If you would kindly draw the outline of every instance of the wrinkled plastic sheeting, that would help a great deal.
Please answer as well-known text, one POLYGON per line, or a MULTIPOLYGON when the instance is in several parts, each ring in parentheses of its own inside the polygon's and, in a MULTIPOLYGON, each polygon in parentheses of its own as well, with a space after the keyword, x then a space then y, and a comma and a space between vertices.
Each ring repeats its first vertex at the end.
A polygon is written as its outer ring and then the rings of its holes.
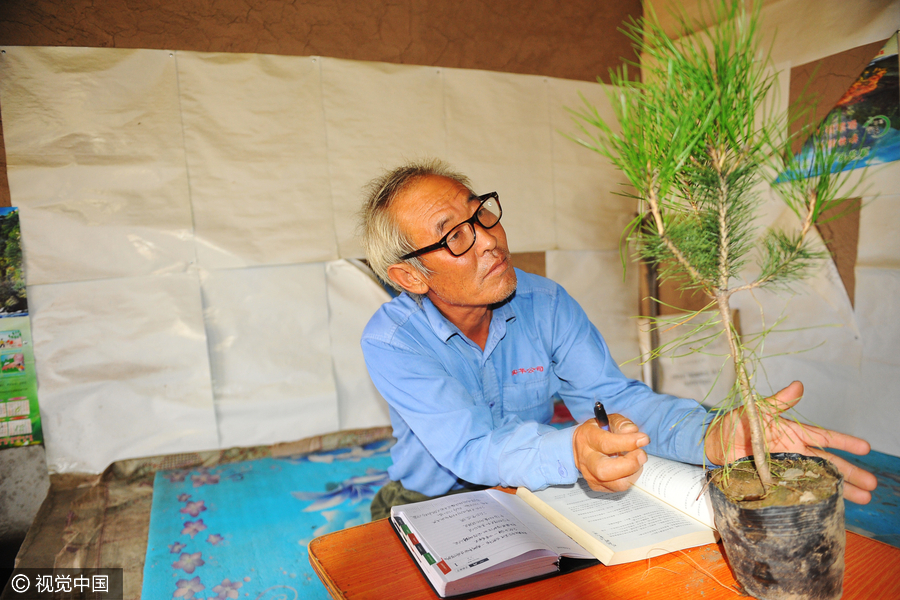
POLYGON ((431 157, 446 157, 447 141, 443 107, 443 68, 354 61, 329 58, 320 59, 324 108, 327 117, 328 141, 328 158, 335 214, 335 228, 341 257, 362 257, 364 253, 356 231, 357 215, 361 199, 361 190, 370 179, 409 160, 431 157))
POLYGON ((591 322, 597 327, 609 347, 613 360, 618 364, 625 375, 637 379, 641 379, 640 361, 632 360, 639 356, 638 323, 634 317, 638 312, 638 287, 637 266, 633 264, 623 273, 619 251, 553 251, 546 254, 547 277, 561 284, 573 298, 582 306, 591 322))
MULTIPOLYGON (((900 456, 900 436, 895 425, 900 422, 900 407, 895 390, 900 377, 900 261, 900 238, 897 234, 897 224, 900 220, 900 195, 886 194, 878 197, 863 199, 864 206, 860 215, 859 246, 856 271, 855 307, 863 340, 863 365, 860 385, 855 391, 854 404, 865 408, 855 414, 855 430, 868 432, 866 437, 877 451, 900 456)), ((873 189, 900 190, 900 163, 895 162, 877 169, 871 179, 875 180, 873 189)))
POLYGON ((325 267, 324 263, 203 271, 202 280, 206 328, 209 343, 217 423, 221 438, 221 447, 259 445, 288 441, 339 429, 337 393, 332 366, 332 350, 329 331, 325 267))
POLYGON ((99 472, 112 462, 122 458, 195 451, 218 447, 218 441, 205 332, 198 281, 195 274, 175 274, 32 286, 28 289, 38 375, 41 413, 44 428, 47 464, 52 472, 99 472))
POLYGON ((576 143, 572 139, 587 139, 570 112, 595 111, 614 128, 618 127, 610 98, 611 86, 584 86, 582 82, 550 78, 548 84, 550 99, 549 105, 551 126, 555 133, 552 137, 554 206, 553 223, 555 230, 556 249, 564 251, 617 251, 622 232, 639 209, 633 196, 633 189, 621 172, 614 168, 608 160, 576 143))
POLYGON ((553 207, 549 199, 553 198, 553 135, 559 135, 550 128, 548 78, 543 77, 469 70, 444 69, 444 95, 447 135, 447 158, 452 164, 470 177, 478 193, 497 191, 504 209, 503 222, 511 252, 548 251, 556 246, 556 235, 552 225, 553 207))
POLYGON ((363 330, 371 317, 382 304, 390 300, 391 296, 376 278, 370 269, 359 260, 329 262, 326 268, 328 288, 328 316, 334 368, 338 390, 338 403, 341 429, 359 429, 390 424, 388 405, 378 392, 368 375, 360 343, 363 330))
POLYGON ((171 52, 144 50, 99 51, 85 48, 5 48, 0 61, 0 89, 10 188, 14 204, 20 208, 25 267, 29 285, 185 271, 194 258, 191 209, 182 136, 175 60, 171 52))
POLYGON ((326 132, 318 59, 266 55, 180 52, 176 54, 186 157, 189 176, 199 266, 208 269, 318 262, 337 259, 333 204, 330 189, 326 132))

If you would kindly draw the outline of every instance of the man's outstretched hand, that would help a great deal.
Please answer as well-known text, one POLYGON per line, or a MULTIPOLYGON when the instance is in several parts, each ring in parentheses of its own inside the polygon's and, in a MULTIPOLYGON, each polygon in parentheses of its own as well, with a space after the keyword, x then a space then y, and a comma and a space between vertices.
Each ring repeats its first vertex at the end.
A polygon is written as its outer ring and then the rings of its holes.
POLYGON ((637 425, 622 415, 613 414, 609 416, 609 431, 602 429, 593 418, 576 427, 573 437, 573 447, 575 464, 591 489, 597 491, 618 492, 627 490, 639 477, 642 466, 647 460, 647 455, 641 448, 650 442, 648 435, 639 431, 637 425))
MULTIPOLYGON (((845 451, 859 455, 867 454, 870 449, 869 443, 862 439, 849 435, 798 423, 781 414, 797 404, 803 395, 803 385, 796 381, 774 395, 765 406, 761 404, 768 448, 770 452, 789 452, 822 457, 832 462, 844 476, 844 499, 860 504, 867 504, 871 499, 870 492, 876 488, 877 481, 874 475, 825 450, 831 448, 845 451)), ((748 421, 743 406, 726 414, 723 419, 709 426, 705 447, 707 458, 714 464, 721 465, 752 454, 748 421)))

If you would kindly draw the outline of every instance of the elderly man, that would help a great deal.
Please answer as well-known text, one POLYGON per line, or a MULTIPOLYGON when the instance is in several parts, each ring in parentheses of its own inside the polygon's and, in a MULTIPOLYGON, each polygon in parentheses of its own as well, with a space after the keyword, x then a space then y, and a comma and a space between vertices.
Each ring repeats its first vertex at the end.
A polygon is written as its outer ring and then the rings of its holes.
MULTIPOLYGON (((403 293, 380 308, 367 325, 361 341, 370 376, 389 405, 396 444, 392 450, 391 483, 382 488, 372 504, 372 518, 385 517, 392 506, 482 486, 525 486, 531 489, 572 482, 582 475, 594 490, 624 491, 638 476, 648 453, 696 464, 719 463, 749 454, 749 436, 737 412, 711 425, 712 417, 697 402, 659 394, 621 373, 600 334, 577 303, 555 282, 512 268, 498 194, 475 194, 467 179, 437 160, 403 166, 372 182, 362 216, 363 239, 369 263, 379 277, 403 293), (554 398, 561 397, 580 425, 562 430, 549 426, 554 398), (596 400, 602 401, 611 414, 609 432, 590 417, 596 400), (736 442, 726 457, 721 441, 736 428, 736 442)), ((845 497, 856 502, 868 502, 876 478, 819 449, 828 446, 862 454, 868 452, 868 443, 858 438, 783 421, 784 426, 769 439, 770 449, 828 456, 845 472, 845 497)), ((803 386, 796 382, 775 396, 782 411, 799 401, 803 386)))

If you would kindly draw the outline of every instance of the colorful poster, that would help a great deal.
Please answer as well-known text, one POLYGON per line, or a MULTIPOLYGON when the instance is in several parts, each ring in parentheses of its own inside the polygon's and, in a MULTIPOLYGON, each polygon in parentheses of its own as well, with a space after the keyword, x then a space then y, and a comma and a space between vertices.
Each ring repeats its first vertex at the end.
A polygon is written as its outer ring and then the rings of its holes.
POLYGON ((894 161, 900 159, 900 63, 898 59, 898 35, 894 34, 887 42, 877 56, 873 59, 825 118, 817 131, 806 141, 797 157, 798 165, 795 170, 782 174, 778 180, 807 175, 817 148, 832 150, 836 147, 846 152, 832 167, 833 171, 852 169, 894 161))
POLYGON ((17 208, 0 208, 0 449, 11 447, 42 443, 43 439, 37 393, 37 387, 32 340, 28 310, 20 240, 19 214, 17 208))

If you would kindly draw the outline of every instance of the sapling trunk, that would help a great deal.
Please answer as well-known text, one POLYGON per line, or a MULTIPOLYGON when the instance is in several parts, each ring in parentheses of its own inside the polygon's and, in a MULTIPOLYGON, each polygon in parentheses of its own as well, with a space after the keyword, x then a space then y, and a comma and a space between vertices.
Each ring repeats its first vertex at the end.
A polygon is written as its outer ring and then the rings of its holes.
POLYGON ((729 295, 725 293, 719 293, 716 299, 734 365, 736 377, 740 387, 742 403, 746 412, 750 433, 752 451, 758 474, 765 494, 773 483, 770 473, 763 429, 755 394, 751 386, 737 332, 734 327, 729 304, 729 295))
POLYGON ((732 191, 729 185, 729 171, 742 166, 740 157, 730 165, 727 150, 710 144, 708 151, 711 165, 716 174, 717 185, 715 193, 717 208, 718 238, 717 259, 718 282, 714 295, 722 320, 722 324, 727 340, 750 432, 752 450, 759 478, 765 495, 772 483, 763 429, 756 400, 756 396, 750 382, 741 344, 731 316, 729 283, 732 260, 730 253, 732 231, 729 225, 729 202, 732 191))

